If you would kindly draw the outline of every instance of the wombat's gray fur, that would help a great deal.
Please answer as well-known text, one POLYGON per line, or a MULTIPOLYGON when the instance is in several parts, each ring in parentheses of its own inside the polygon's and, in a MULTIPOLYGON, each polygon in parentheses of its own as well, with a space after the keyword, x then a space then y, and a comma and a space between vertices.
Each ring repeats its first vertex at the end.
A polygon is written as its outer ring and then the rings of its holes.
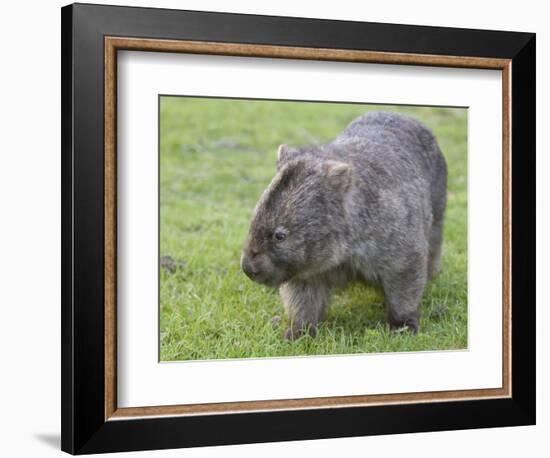
POLYGON ((392 329, 407 327, 415 333, 419 325, 419 305, 426 283, 439 269, 446 195, 447 168, 444 158, 432 133, 417 120, 394 113, 372 112, 356 118, 333 142, 299 149, 280 145, 276 175, 257 203, 241 260, 242 269, 253 281, 278 288, 292 326, 286 331, 285 338, 296 338, 308 329, 313 335, 329 302, 331 289, 344 286, 348 281, 356 279, 382 286, 386 299, 389 322, 392 329))

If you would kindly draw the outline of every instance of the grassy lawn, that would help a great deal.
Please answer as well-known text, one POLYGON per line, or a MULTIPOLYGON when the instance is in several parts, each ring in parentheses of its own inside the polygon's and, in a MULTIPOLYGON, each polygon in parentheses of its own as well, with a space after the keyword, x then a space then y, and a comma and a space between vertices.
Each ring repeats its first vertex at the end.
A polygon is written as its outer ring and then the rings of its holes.
POLYGON ((161 360, 213 359, 456 349, 467 348, 467 112, 461 109, 306 103, 162 97, 160 115, 160 256, 171 256, 175 263, 172 269, 160 268, 160 318, 161 360), (367 110, 400 111, 416 117, 432 129, 447 160, 449 171, 447 208, 441 274, 426 288, 421 307, 421 325, 419 334, 390 333, 385 320, 384 298, 380 291, 356 283, 334 295, 331 307, 315 339, 305 336, 293 342, 283 341, 282 336, 287 323, 277 291, 254 283, 240 271, 239 260, 252 212, 258 198, 274 174, 278 144, 302 145, 331 140, 355 117, 367 110))

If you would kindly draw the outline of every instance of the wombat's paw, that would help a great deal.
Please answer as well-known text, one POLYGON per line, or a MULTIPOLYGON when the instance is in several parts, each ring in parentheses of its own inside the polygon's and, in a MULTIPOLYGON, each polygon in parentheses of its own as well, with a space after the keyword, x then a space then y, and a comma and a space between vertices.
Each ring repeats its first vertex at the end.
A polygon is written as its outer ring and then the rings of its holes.
POLYGON ((292 328, 287 328, 284 334, 284 340, 287 341, 291 341, 296 339, 300 336, 298 336, 293 332, 292 328))
POLYGON ((308 335, 312 337, 315 337, 317 333, 317 327, 311 325, 306 327, 291 327, 286 330, 284 334, 284 340, 289 341, 297 340, 299 338, 305 335, 308 335))
POLYGON ((389 323, 390 327, 390 331, 395 332, 399 332, 408 331, 415 335, 418 331, 419 327, 419 321, 418 317, 413 317, 403 320, 397 320, 390 318, 389 323))

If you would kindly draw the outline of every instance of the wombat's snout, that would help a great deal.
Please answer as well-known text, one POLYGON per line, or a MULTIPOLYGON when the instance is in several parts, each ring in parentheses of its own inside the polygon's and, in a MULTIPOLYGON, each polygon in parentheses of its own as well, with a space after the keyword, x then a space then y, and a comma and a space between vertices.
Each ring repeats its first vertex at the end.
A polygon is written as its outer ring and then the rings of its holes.
POLYGON ((245 248, 241 257, 241 268, 248 277, 255 282, 269 286, 277 286, 281 283, 282 272, 276 269, 269 257, 264 253, 257 252, 253 249, 245 248))
POLYGON ((244 272, 251 280, 255 280, 258 276, 260 272, 257 266, 254 266, 254 265, 250 257, 250 256, 245 253, 241 256, 241 267, 244 272))

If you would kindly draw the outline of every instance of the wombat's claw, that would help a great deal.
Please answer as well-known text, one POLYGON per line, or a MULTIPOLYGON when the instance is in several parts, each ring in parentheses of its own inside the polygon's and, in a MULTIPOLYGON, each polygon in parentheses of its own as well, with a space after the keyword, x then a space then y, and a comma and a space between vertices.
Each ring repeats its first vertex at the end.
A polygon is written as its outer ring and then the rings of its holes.
POLYGON ((400 333, 409 332, 412 334, 416 334, 418 331, 418 322, 414 320, 409 321, 408 319, 406 322, 400 323, 398 324, 394 323, 390 323, 390 331, 394 333, 400 333))

